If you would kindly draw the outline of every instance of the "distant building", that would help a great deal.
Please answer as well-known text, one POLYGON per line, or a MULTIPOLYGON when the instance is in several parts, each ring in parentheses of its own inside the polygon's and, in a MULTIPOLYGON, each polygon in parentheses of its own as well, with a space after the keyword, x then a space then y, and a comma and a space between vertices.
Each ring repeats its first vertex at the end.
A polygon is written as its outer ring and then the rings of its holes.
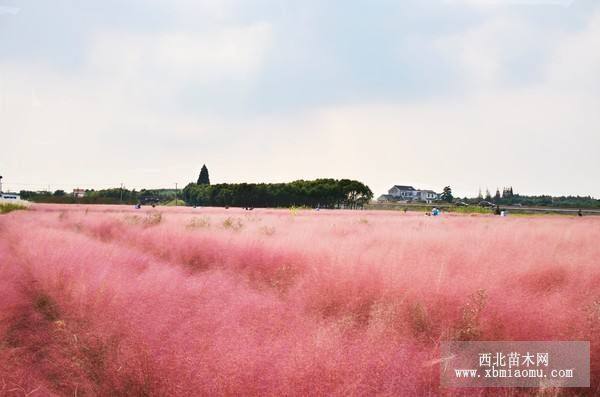
POLYGON ((418 191, 420 199, 420 200, 427 201, 428 203, 432 201, 440 199, 439 198, 439 194, 431 190, 420 190, 418 191))
POLYGON ((388 193, 393 199, 405 201, 417 199, 417 191, 414 187, 410 186, 400 185, 396 185, 389 189, 388 193))
POLYGON ((85 195, 85 191, 84 189, 76 188, 77 189, 73 189, 73 197, 78 198, 83 198, 85 195))
POLYGON ((7 201, 20 200, 20 193, 3 192, 2 187, 2 176, 0 176, 0 200, 4 201, 6 200, 7 201))
POLYGON ((389 189, 388 194, 381 195, 378 199, 378 201, 424 201, 430 203, 435 200, 439 200, 439 194, 431 190, 424 190, 416 189, 412 186, 400 185, 396 185, 389 189))
POLYGON ((3 192, 4 193, 0 193, 0 199, 3 200, 9 201, 16 200, 20 200, 20 195, 19 193, 15 193, 3 192))

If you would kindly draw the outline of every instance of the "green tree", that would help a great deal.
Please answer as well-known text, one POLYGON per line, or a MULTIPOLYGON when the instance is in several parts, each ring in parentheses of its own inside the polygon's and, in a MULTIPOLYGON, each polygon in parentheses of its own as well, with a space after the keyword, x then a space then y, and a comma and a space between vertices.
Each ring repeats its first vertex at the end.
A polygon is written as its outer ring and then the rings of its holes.
POLYGON ((206 165, 203 165, 201 169, 197 183, 199 185, 210 185, 209 173, 207 168, 206 165))
POLYGON ((499 188, 497 188, 494 198, 494 202, 499 202, 501 198, 501 194, 500 193, 499 188))
POLYGON ((489 189, 486 189, 486 193, 485 198, 486 201, 491 201, 492 199, 489 189))
POLYGON ((288 183, 251 183, 229 184, 203 185, 192 183, 188 184, 183 190, 184 200, 191 205, 234 206, 249 207, 280 207, 301 206, 327 208, 333 208, 343 206, 350 208, 361 207, 373 198, 373 194, 369 187, 357 181, 349 180, 319 179, 310 181, 299 180, 288 183))
POLYGON ((441 195, 440 199, 449 203, 451 203, 452 202, 454 198, 452 194, 452 190, 450 186, 447 186, 443 188, 443 192, 441 195))
POLYGON ((340 182, 341 187, 344 197, 346 206, 350 208, 354 208, 361 207, 373 198, 373 194, 369 187, 357 181, 352 180, 342 179, 340 182))

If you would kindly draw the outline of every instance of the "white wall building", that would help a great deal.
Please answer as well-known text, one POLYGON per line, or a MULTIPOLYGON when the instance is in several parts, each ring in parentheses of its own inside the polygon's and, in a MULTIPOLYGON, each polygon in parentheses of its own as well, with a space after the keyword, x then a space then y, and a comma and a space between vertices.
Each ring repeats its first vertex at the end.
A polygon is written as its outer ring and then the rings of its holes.
POLYGON ((19 201, 20 199, 20 194, 16 193, 11 193, 5 192, 7 193, 0 193, 0 199, 3 201, 19 201))
POLYGON ((85 197, 85 189, 78 188, 74 188, 76 189, 73 189, 73 197, 77 198, 81 198, 85 197))
POLYGON ((388 190, 388 194, 380 197, 379 199, 383 201, 424 201, 430 203, 435 200, 439 200, 439 195, 435 192, 431 190, 426 190, 416 189, 412 186, 400 185, 396 185, 388 190))
POLYGON ((19 201, 20 199, 20 194, 18 193, 3 192, 2 187, 2 176, 0 176, 0 200, 3 201, 19 201))

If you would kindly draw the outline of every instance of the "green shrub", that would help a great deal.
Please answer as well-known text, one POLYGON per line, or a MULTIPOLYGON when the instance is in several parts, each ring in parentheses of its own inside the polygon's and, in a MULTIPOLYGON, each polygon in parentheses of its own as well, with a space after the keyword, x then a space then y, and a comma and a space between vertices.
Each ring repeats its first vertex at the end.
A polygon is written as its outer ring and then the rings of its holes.
POLYGON ((0 214, 3 214, 8 213, 12 211, 19 210, 24 210, 28 208, 22 205, 10 203, 0 203, 0 214))

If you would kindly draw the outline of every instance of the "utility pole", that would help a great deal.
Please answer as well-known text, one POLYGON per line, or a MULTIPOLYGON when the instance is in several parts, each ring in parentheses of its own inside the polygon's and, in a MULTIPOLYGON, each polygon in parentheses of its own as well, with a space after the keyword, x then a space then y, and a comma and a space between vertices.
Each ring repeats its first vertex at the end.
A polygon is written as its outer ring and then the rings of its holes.
POLYGON ((178 206, 178 185, 179 184, 175 183, 176 196, 176 200, 174 201, 176 201, 175 206, 178 206))
POLYGON ((123 194, 123 183, 121 183, 120 186, 120 201, 122 204, 123 194))

